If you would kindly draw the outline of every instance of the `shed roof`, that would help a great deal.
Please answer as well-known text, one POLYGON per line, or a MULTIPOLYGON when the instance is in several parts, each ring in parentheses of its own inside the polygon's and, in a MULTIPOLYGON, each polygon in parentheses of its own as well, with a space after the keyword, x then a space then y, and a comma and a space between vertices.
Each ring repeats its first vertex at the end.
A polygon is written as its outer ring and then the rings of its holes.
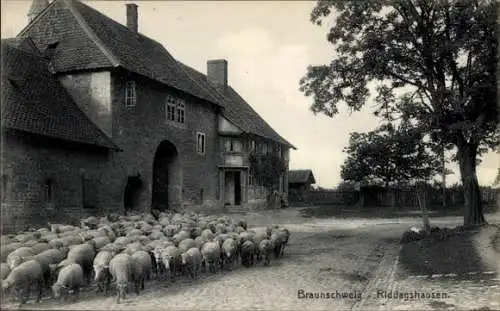
POLYGON ((289 171, 288 182, 291 183, 308 183, 311 178, 311 184, 315 184, 316 183, 312 170, 308 169, 303 169, 301 170, 291 170, 289 171))

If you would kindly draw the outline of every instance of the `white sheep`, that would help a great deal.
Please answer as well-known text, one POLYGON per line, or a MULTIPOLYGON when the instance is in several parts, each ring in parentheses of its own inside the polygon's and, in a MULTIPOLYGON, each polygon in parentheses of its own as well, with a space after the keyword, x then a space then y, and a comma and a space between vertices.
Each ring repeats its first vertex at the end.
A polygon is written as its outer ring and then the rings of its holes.
POLYGON ((197 279, 199 275, 199 273, 201 269, 202 255, 198 248, 194 247, 192 248, 191 248, 187 251, 181 254, 182 262, 182 264, 187 271, 190 272, 191 276, 193 279, 197 279))
POLYGON ((219 243, 215 242, 206 242, 202 247, 201 252, 205 265, 212 273, 216 273, 217 267, 216 267, 218 262, 219 262, 221 254, 221 249, 219 243))
POLYGON ((226 261, 226 263, 230 264, 236 262, 237 262, 238 253, 237 250, 237 243, 234 239, 230 238, 228 238, 223 242, 222 249, 222 260, 226 261))
POLYGON ((110 287, 111 276, 109 272, 109 264, 114 255, 112 251, 102 250, 95 257, 93 262, 94 274, 94 278, 97 284, 97 292, 104 291, 106 295, 109 291, 110 287))
POLYGON ((53 294, 56 299, 60 298, 62 299, 66 298, 69 293, 73 292, 76 300, 78 298, 80 287, 84 285, 84 275, 83 270, 79 264, 73 263, 62 268, 58 275, 57 281, 52 287, 53 294))
POLYGON ((117 289, 116 303, 120 303, 121 299, 125 299, 126 294, 126 290, 133 281, 134 275, 134 264, 131 256, 125 253, 120 253, 111 259, 109 266, 110 273, 113 279, 113 281, 116 285, 117 289))
POLYGON ((38 292, 37 301, 40 302, 42 295, 44 280, 42 268, 39 262, 35 260, 30 260, 20 264, 11 271, 7 277, 2 283, 2 289, 4 293, 6 293, 13 289, 21 295, 20 305, 25 304, 29 296, 31 287, 34 285, 38 292))

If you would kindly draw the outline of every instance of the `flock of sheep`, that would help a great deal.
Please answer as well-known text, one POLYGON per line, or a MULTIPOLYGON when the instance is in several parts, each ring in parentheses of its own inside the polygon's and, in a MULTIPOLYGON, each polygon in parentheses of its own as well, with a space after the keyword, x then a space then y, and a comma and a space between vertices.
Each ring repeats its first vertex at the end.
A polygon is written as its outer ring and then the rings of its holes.
POLYGON ((2 297, 16 293, 22 305, 28 300, 31 290, 37 289, 37 303, 41 300, 44 291, 49 291, 53 298, 63 300, 72 295, 77 299, 80 288, 96 283, 98 292, 103 292, 106 296, 113 285, 116 290, 116 302, 120 303, 127 293, 133 290, 138 294, 144 289, 144 282, 153 278, 164 281, 172 280, 183 275, 188 275, 197 280, 202 268, 216 274, 218 268, 222 269, 240 262, 247 267, 262 261, 264 265, 268 265, 272 255, 276 258, 281 257, 291 235, 287 229, 275 225, 259 230, 247 230, 246 221, 231 219, 227 217, 202 216, 194 213, 157 213, 127 216, 109 215, 101 218, 91 217, 82 220, 80 226, 56 225, 15 235, 2 235, 1 240, 1 263, 2 297))

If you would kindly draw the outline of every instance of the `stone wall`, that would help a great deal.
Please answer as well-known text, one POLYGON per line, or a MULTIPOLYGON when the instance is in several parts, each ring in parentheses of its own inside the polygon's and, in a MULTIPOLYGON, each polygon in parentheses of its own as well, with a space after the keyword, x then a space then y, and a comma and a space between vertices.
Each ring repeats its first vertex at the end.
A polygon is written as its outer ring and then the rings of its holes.
POLYGON ((110 201, 109 194, 106 190, 106 183, 102 173, 109 169, 109 155, 106 150, 95 149, 52 139, 43 138, 25 133, 8 131, 4 133, 1 159, 3 170, 4 189, 2 197, 2 224, 5 229, 17 229, 28 223, 39 224, 58 219, 78 218, 87 215, 104 213, 108 205, 102 203, 92 208, 84 208, 83 203, 82 182, 84 177, 90 179, 96 186, 97 191, 96 196, 101 203, 110 201), (47 187, 48 179, 52 183, 49 197, 47 187))

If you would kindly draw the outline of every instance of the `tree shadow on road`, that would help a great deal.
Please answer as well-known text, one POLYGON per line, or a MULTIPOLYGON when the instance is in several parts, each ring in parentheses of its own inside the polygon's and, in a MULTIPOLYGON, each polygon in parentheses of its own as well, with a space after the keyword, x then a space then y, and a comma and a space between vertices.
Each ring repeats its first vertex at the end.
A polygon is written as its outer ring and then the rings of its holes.
MULTIPOLYGON (((303 208, 299 210, 299 215, 304 218, 332 218, 332 217, 345 219, 388 218, 413 217, 420 217, 420 211, 416 210, 395 210, 388 207, 368 207, 358 208, 354 206, 336 205, 323 205, 319 206, 314 206, 303 208)), ((454 210, 444 211, 431 211, 431 217, 452 216, 460 216, 462 212, 458 209, 454 210)))
MULTIPOLYGON (((481 254, 479 254, 474 244, 473 237, 476 232, 468 231, 449 237, 443 240, 438 240, 432 237, 404 244, 400 251, 400 264, 404 274, 421 275, 446 274, 467 275, 473 273, 481 273, 489 270, 487 266, 483 263, 481 254)), ((495 277, 493 274, 489 276, 495 277)))

